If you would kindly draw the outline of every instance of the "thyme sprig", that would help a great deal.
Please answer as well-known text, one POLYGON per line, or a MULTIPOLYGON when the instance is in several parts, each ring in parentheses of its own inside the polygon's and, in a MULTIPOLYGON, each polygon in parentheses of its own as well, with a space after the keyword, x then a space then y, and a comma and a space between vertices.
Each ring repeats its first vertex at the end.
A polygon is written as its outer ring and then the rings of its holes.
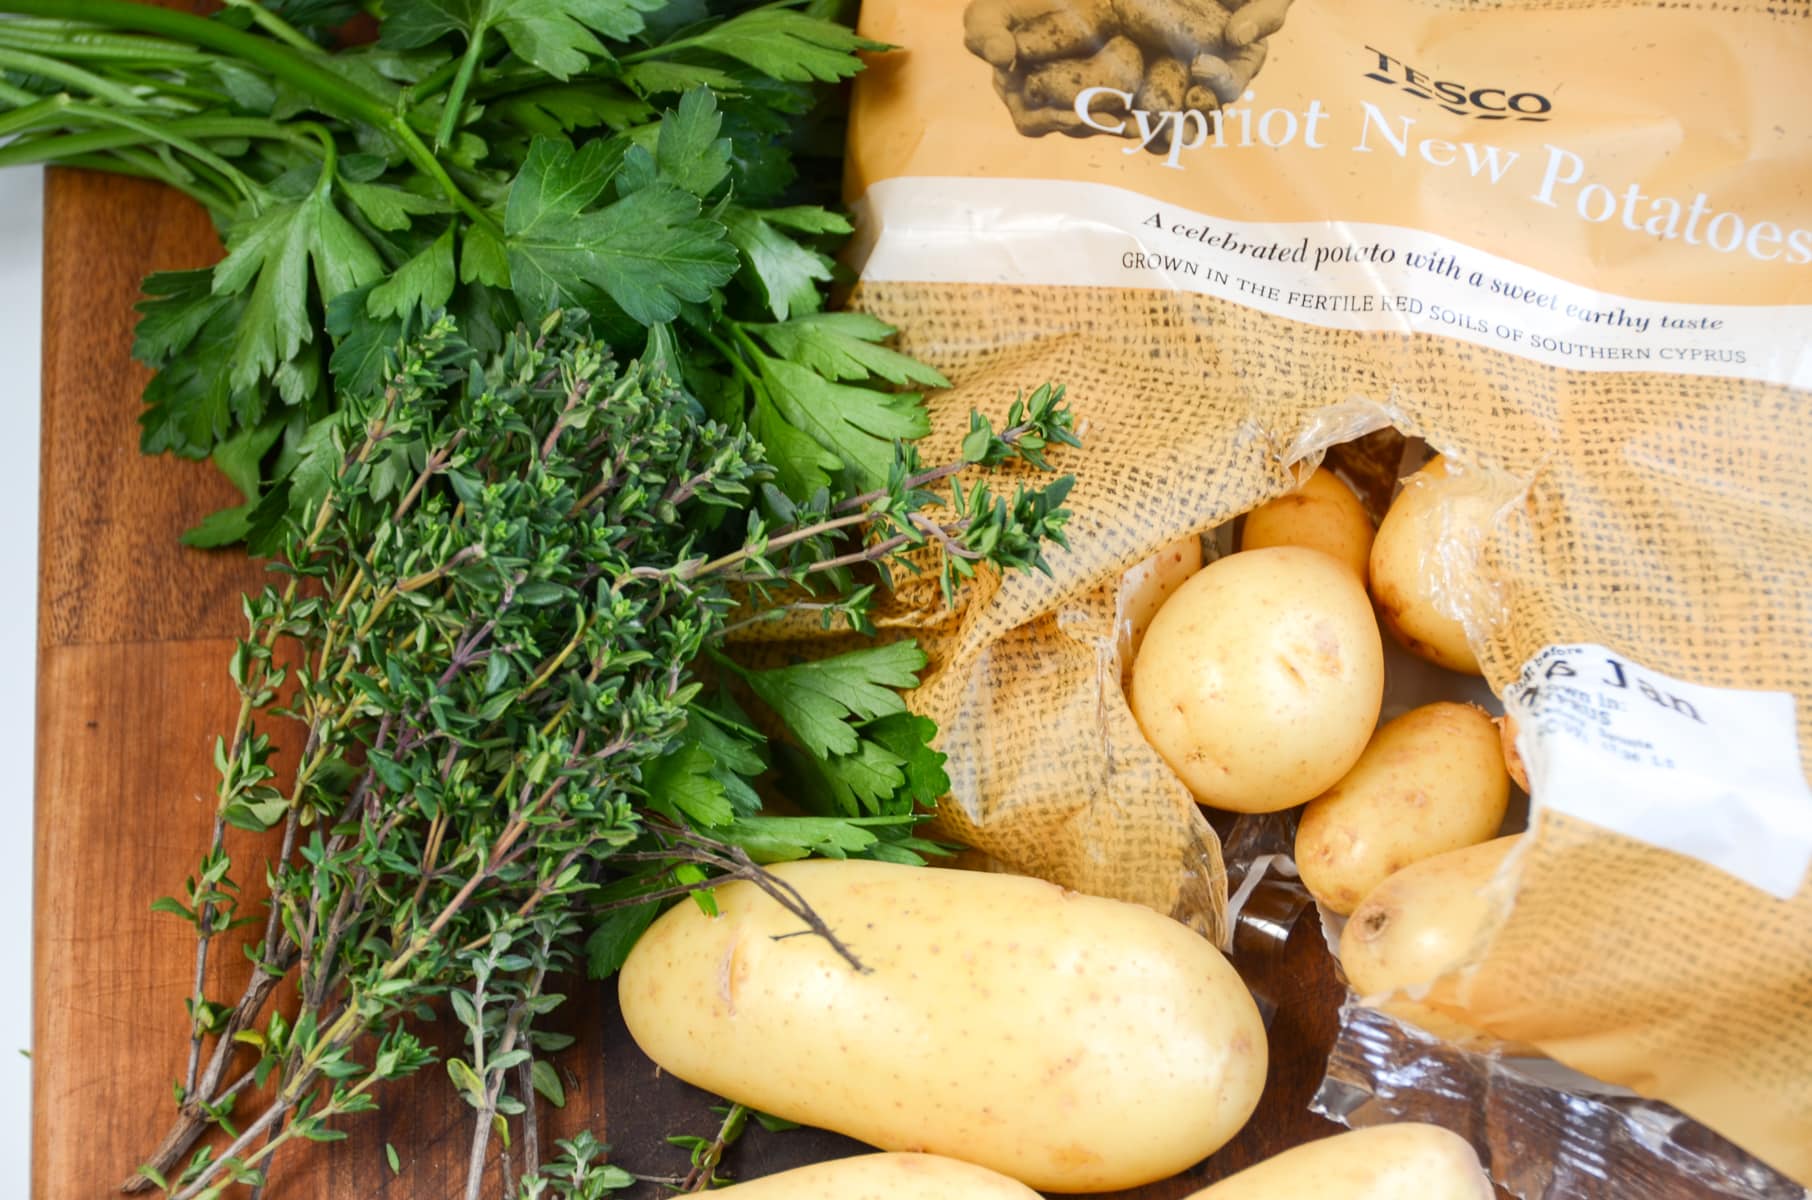
POLYGON ((947 785, 925 723, 899 702, 925 658, 908 642, 762 669, 711 656, 750 610, 804 593, 863 628, 876 585, 857 573, 929 553, 949 586, 980 568, 1041 568, 1045 541, 1062 541, 1066 479, 1001 495, 985 480, 962 484, 959 468, 1042 462, 1043 447, 1074 441, 1060 391, 1045 389, 1015 405, 1001 434, 978 417, 961 462, 928 469, 902 445, 884 487, 846 499, 788 499, 751 431, 714 422, 653 363, 620 364, 570 311, 510 337, 496 355, 479 354, 442 315, 397 353, 380 391, 342 397, 318 504, 299 518, 276 502, 282 580, 244 601, 248 628, 228 666, 241 700, 232 730, 216 741, 217 833, 183 896, 158 902, 198 930, 190 1046, 173 1129, 129 1187, 161 1186, 174 1200, 210 1200, 236 1184, 261 1186, 286 1144, 345 1137, 342 1119, 375 1107, 383 1085, 435 1062, 416 1023, 444 1011, 464 1033, 464 1050, 444 1062, 452 1085, 475 1111, 466 1197, 478 1198, 495 1138, 520 1148, 520 1196, 595 1195, 631 1180, 592 1143, 571 1142, 544 1170, 534 1118, 535 1092, 557 1101, 559 1081, 547 1062, 568 1040, 540 1027, 563 997, 548 988, 583 956, 596 973, 610 972, 663 903, 739 877, 765 889, 860 969, 849 949, 762 863, 816 853, 912 860, 937 849, 912 828, 947 785), (233 1000, 206 993, 210 945, 240 925, 251 927, 252 978, 233 1000), (242 900, 246 869, 226 851, 227 827, 269 832, 273 849, 261 867, 272 897, 262 912, 242 900), (807 815, 768 815, 754 782, 805 770, 807 815), (782 768, 751 718, 714 677, 733 676, 786 730, 782 768), (271 721, 299 721, 305 733, 293 772, 278 773, 271 721), (294 986, 299 1007, 287 1018, 271 1001, 280 984, 294 986), (228 1135, 223 1149, 196 1144, 216 1126, 228 1135))

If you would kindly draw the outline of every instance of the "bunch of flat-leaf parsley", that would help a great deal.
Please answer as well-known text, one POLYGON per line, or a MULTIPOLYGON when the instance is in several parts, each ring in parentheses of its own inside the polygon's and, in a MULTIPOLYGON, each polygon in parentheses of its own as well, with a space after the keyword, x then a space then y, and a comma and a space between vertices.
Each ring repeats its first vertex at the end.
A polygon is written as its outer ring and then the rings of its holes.
POLYGON ((372 387, 388 349, 432 311, 450 311, 473 348, 494 353, 516 323, 579 304, 614 348, 660 360, 717 421, 758 433, 781 488, 801 501, 824 485, 866 491, 883 483, 893 441, 926 431, 918 398, 891 385, 941 385, 938 373, 876 344, 893 332, 873 318, 820 312, 844 218, 815 202, 834 198, 836 131, 823 120, 826 85, 856 73, 866 41, 832 19, 837 0, 792 0, 759 6, 680 0, 230 0, 212 19, 116 0, 0 0, 0 68, 0 162, 80 165, 163 180, 207 206, 228 250, 216 267, 150 276, 134 353, 157 371, 146 391, 142 443, 146 451, 212 458, 245 493, 245 504, 210 516, 189 538, 205 546, 247 539, 262 553, 276 549, 280 514, 298 515, 321 497, 338 397, 372 387), (375 42, 355 18, 364 8, 380 18, 375 42))

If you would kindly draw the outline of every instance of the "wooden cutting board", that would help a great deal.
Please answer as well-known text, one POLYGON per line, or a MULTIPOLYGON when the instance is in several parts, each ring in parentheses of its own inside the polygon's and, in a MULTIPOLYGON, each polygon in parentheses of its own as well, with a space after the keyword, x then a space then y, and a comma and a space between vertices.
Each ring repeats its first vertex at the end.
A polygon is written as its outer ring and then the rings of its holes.
MULTIPOLYGON (((56 169, 47 176, 34 943, 33 1196, 43 1200, 94 1200, 111 1195, 156 1143, 175 1112, 171 1088, 186 1055, 184 1003, 192 971, 193 940, 186 924, 148 909, 154 897, 177 893, 209 836, 214 778, 210 748, 237 708, 225 667, 241 624, 239 592, 262 584, 262 571, 239 552, 206 553, 181 547, 179 533, 237 495, 209 465, 139 455, 137 417, 147 372, 129 359, 138 287, 147 271, 204 266, 220 253, 204 213, 174 193, 136 180, 56 169)), ((714 1133, 713 1098, 659 1074, 631 1045, 616 1013, 613 987, 576 979, 554 1024, 580 1036, 562 1060, 568 1105, 543 1117, 543 1143, 586 1126, 615 1145, 614 1160, 642 1175, 684 1172, 685 1157, 665 1135, 714 1133)), ((381 1110, 353 1121, 347 1142, 283 1152, 263 1200, 440 1200, 462 1194, 472 1123, 438 1068, 383 1096, 381 1110), (395 1147, 401 1174, 387 1166, 386 1144, 395 1147)), ((1281 1005, 1271 1025, 1271 1080, 1260 1110, 1235 1142, 1185 1176, 1127 1194, 1121 1200, 1172 1200, 1276 1151, 1336 1130, 1306 1110, 1333 1037, 1340 990, 1314 921, 1300 921, 1284 952, 1258 965, 1252 981, 1281 1005)), ((813 1131, 751 1132, 726 1160, 726 1169, 741 1179, 860 1149, 852 1141, 813 1131)), ((245 978, 241 955, 215 952, 210 961, 216 995, 245 978)), ((668 1194, 648 1184, 625 1194, 635 1200, 668 1194)))

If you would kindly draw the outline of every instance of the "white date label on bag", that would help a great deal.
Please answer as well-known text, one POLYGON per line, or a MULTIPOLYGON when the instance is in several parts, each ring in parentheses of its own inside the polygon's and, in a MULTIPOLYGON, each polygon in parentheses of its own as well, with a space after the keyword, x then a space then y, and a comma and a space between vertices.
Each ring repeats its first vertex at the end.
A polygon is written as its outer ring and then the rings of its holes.
POLYGON ((1650 844, 1701 860, 1783 900, 1795 895, 1812 863, 1812 795, 1800 759, 1794 697, 1788 693, 1714 688, 1675 679, 1595 644, 1552 645, 1530 660, 1505 695, 1506 711, 1517 721, 1517 749, 1525 762, 1534 805, 1565 812, 1650 844))

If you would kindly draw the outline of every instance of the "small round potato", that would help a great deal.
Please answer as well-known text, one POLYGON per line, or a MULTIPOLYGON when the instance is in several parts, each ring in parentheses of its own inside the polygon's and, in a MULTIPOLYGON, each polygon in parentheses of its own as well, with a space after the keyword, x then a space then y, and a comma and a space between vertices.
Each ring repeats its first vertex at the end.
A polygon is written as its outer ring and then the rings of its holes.
POLYGON ((1291 1148, 1191 1195, 1185 1200, 1491 1200, 1493 1190, 1471 1145, 1461 1136, 1435 1125, 1407 1122, 1353 1130, 1291 1148))
POLYGON ((982 1167, 951 1158, 919 1153, 883 1153, 864 1155, 809 1165, 721 1189, 718 1195, 743 1200, 1038 1200, 1037 1193, 1015 1180, 982 1167))
POLYGON ((1384 626, 1408 651, 1448 669, 1480 675, 1480 665, 1455 612, 1453 597, 1442 593, 1450 568, 1464 566, 1477 552, 1496 511, 1489 498, 1448 472, 1445 460, 1437 457, 1408 479, 1384 517, 1371 548, 1369 572, 1370 586, 1384 626))
POLYGON ((1510 792, 1497 729, 1487 714, 1475 705, 1441 702, 1416 708, 1380 728, 1354 767, 1335 786, 1304 808, 1295 843, 1295 859, 1304 884, 1319 901, 1336 913, 1347 914, 1390 875, 1413 862, 1492 839, 1503 822, 1510 792))
POLYGON ((1231 555, 1212 564, 1188 580, 1158 613, 1134 664, 1129 704, 1146 738, 1202 803, 1233 811, 1266 813, 1302 804, 1336 783, 1357 760, 1375 728, 1383 691, 1383 645, 1365 591, 1353 573, 1327 554, 1300 547, 1271 547, 1231 555))
POLYGON ((1507 836, 1429 858, 1393 874, 1362 901, 1349 918, 1340 939, 1340 963, 1353 990, 1383 1011, 1460 1045, 1492 1040, 1471 1025, 1397 993, 1412 989, 1419 995, 1424 986, 1471 961, 1498 918, 1504 898, 1490 893, 1487 886, 1524 835, 1507 836))
POLYGON ((1530 792, 1530 784, 1525 763, 1517 746, 1518 728, 1515 718, 1508 713, 1496 720, 1501 742, 1503 760, 1510 779, 1525 792, 1530 792))
POLYGON ((1298 489, 1270 501, 1246 515, 1241 536, 1240 550, 1246 551, 1284 544, 1322 550, 1350 566, 1363 583, 1366 577, 1374 533, 1370 517, 1354 493, 1331 470, 1317 469, 1298 489))
POLYGON ((1152 619, 1168 598, 1190 577, 1203 567, 1202 543, 1198 536, 1192 535, 1166 544, 1151 556, 1127 570, 1120 581, 1118 630, 1121 662, 1129 666, 1134 659, 1152 619))

